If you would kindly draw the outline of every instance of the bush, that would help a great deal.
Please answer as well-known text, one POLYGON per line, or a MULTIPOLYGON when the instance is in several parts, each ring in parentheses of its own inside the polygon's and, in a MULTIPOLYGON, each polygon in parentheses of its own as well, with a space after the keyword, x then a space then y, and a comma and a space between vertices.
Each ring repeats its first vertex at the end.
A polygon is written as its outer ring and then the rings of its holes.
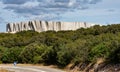
POLYGON ((94 61, 98 59, 96 58, 106 58, 106 56, 108 56, 110 49, 109 51, 109 47, 108 49, 107 46, 103 43, 101 43, 92 48, 89 54, 89 59, 90 61, 94 61))
MULTIPOLYGON (((45 45, 34 43, 33 43, 29 45, 24 48, 22 52, 21 50, 21 54, 19 55, 22 60, 22 63, 36 63, 35 59, 37 55, 37 59, 38 58, 41 60, 43 59, 40 59, 39 55, 40 57, 44 51, 45 51, 46 47, 45 45)), ((40 62, 41 62, 41 61, 37 60, 40 62)))

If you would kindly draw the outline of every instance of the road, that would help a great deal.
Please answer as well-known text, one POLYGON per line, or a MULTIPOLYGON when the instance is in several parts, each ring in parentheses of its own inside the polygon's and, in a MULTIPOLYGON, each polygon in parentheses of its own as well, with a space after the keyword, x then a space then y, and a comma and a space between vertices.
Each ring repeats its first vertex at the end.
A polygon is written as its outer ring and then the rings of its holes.
POLYGON ((20 72, 66 72, 61 70, 48 67, 40 66, 20 66, 6 65, 0 65, 0 69, 1 68, 5 69, 9 71, 20 72))

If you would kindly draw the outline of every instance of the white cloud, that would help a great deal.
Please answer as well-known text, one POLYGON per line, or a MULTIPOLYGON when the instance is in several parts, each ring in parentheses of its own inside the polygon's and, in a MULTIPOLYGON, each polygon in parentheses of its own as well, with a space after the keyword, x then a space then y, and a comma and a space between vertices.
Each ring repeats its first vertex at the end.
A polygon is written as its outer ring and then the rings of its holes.
MULTIPOLYGON (((16 12, 20 12, 18 13, 22 12, 19 10, 22 10, 23 11, 22 14, 24 11, 23 9, 25 9, 25 10, 25 14, 27 9, 30 10, 30 7, 33 11, 29 11, 29 13, 34 14, 33 12, 34 10, 35 12, 37 8, 38 10, 39 12, 39 10, 44 12, 45 13, 47 12, 45 11, 50 12, 52 11, 53 13, 58 11, 56 11, 55 9, 58 9, 59 9, 60 13, 62 10, 62 13, 64 8, 64 12, 69 10, 78 8, 83 9, 87 8, 89 3, 90 5, 92 1, 92 3, 96 3, 99 1, 97 0, 13 0, 15 1, 11 0, 4 0, 6 1, 3 0, 3 3, 6 4, 7 8, 6 6, 6 9, 11 9, 15 11, 16 12), (54 10, 52 10, 48 9, 50 8, 54 8, 54 9, 54 10), (24 8, 22 8, 23 6, 24 8)), ((102 0, 98 0, 100 1, 102 0)))
POLYGON ((29 1, 31 2, 27 2, 21 5, 22 7, 29 8, 33 8, 37 6, 39 6, 39 2, 35 1, 29 1))
POLYGON ((70 0, 68 4, 69 7, 70 5, 70 7, 74 5, 76 2, 76 0, 70 0))
POLYGON ((92 3, 90 2, 94 2, 95 4, 99 1, 97 0, 2 0, 3 6, 4 4, 4 9, 7 10, 13 11, 12 12, 16 15, 27 18, 29 17, 31 19, 37 18, 45 20, 50 20, 56 18, 56 19, 60 18, 60 14, 63 14, 67 12, 73 11, 77 9, 83 10, 86 9, 90 8, 87 6, 92 3))

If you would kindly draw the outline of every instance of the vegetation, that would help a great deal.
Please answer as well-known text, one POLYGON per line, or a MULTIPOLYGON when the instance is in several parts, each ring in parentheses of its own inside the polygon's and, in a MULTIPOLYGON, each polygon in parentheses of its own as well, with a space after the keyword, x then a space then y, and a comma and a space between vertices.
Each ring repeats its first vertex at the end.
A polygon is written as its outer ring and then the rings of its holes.
POLYGON ((59 32, 52 31, 42 32, 40 33, 32 31, 24 31, 13 34, 7 33, 1 33, 0 36, 0 63, 12 63, 15 61, 17 61, 19 63, 31 63, 36 64, 40 63, 49 64, 53 64, 64 67, 70 63, 78 64, 79 63, 90 63, 97 62, 95 61, 99 58, 101 58, 105 59, 105 61, 113 63, 120 63, 120 25, 118 24, 112 24, 114 25, 102 26, 96 25, 90 28, 85 29, 83 28, 79 29, 75 31, 57 31, 59 32))

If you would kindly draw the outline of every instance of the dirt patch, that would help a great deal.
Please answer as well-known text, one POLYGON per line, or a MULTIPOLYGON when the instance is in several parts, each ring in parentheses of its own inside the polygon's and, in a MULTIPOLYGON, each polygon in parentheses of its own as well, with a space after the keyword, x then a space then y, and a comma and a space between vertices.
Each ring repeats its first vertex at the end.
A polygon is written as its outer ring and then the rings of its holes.
POLYGON ((120 64, 118 64, 106 63, 104 59, 100 58, 94 63, 87 63, 89 64, 85 63, 79 63, 81 64, 70 66, 73 64, 71 64, 67 67, 71 67, 69 68, 68 68, 67 72, 120 72, 120 64))

